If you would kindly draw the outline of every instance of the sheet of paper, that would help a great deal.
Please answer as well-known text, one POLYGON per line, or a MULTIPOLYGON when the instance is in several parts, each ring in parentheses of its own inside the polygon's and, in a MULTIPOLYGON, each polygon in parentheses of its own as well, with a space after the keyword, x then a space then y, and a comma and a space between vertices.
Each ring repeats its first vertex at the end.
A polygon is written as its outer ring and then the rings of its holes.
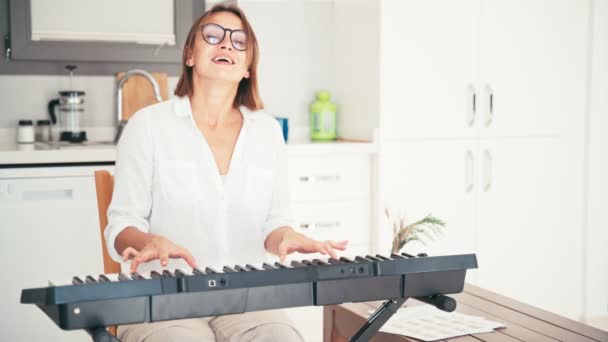
MULTIPOLYGON (((456 312, 448 313, 429 305, 423 305, 419 306, 401 307, 379 331, 395 334, 403 335, 425 341, 432 341, 470 334, 492 332, 497 328, 502 328, 506 326, 500 323, 488 320, 482 317, 467 315, 456 312)), ((373 309, 370 313, 374 313, 373 309)))

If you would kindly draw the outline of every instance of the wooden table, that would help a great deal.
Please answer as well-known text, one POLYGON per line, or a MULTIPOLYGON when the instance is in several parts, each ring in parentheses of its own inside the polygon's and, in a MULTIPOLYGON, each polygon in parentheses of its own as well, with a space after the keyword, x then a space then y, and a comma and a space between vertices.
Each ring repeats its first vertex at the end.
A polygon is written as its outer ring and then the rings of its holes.
MULTIPOLYGON (((456 311, 466 314, 481 316, 505 324, 507 328, 499 328, 497 332, 469 335, 452 338, 446 341, 489 341, 493 342, 512 341, 532 341, 536 342, 555 341, 590 342, 599 341, 608 342, 608 332, 578 322, 531 306, 480 288, 472 285, 467 284, 462 294, 449 295, 459 302, 456 311)), ((325 307, 323 316, 324 322, 324 342, 341 342, 346 341, 366 322, 370 310, 375 310, 383 302, 370 302, 366 303, 352 303, 325 307)), ((377 342, 387 342, 420 341, 407 337, 385 333, 379 333, 370 341, 377 342)), ((422 303, 409 298, 405 305, 422 305, 422 303)))

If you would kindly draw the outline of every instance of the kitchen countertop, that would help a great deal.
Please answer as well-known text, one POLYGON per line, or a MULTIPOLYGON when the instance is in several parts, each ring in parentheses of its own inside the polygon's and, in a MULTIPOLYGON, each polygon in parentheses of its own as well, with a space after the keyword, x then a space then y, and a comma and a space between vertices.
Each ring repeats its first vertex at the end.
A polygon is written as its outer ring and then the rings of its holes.
MULTIPOLYGON (((115 161, 116 155, 116 146, 108 142, 91 142, 84 144, 71 144, 51 145, 44 143, 25 144, 9 143, 0 143, 0 167, 16 167, 38 165, 111 163, 115 161)), ((316 156, 337 153, 375 154, 377 148, 376 144, 368 142, 353 142, 345 141, 322 143, 302 141, 304 142, 288 143, 288 156, 316 156)))

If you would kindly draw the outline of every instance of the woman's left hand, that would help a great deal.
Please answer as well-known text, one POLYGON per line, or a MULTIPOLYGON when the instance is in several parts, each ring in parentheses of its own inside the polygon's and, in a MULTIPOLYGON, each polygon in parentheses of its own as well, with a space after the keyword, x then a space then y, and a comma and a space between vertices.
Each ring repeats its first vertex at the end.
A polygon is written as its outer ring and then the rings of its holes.
POLYGON ((337 242, 328 240, 323 242, 314 240, 302 234, 296 232, 291 229, 286 231, 285 231, 277 249, 277 253, 282 263, 286 257, 286 256, 294 252, 307 253, 320 253, 324 255, 329 255, 333 258, 337 258, 336 250, 345 251, 348 241, 337 242))

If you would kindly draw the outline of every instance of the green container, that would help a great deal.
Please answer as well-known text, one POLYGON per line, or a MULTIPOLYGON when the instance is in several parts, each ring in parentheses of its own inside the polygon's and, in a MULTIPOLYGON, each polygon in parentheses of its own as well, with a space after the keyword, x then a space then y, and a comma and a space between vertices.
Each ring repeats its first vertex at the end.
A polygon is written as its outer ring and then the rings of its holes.
POLYGON ((316 100, 310 105, 310 136, 312 141, 330 141, 335 140, 337 136, 336 129, 336 105, 330 101, 330 93, 324 90, 316 92, 316 100))

